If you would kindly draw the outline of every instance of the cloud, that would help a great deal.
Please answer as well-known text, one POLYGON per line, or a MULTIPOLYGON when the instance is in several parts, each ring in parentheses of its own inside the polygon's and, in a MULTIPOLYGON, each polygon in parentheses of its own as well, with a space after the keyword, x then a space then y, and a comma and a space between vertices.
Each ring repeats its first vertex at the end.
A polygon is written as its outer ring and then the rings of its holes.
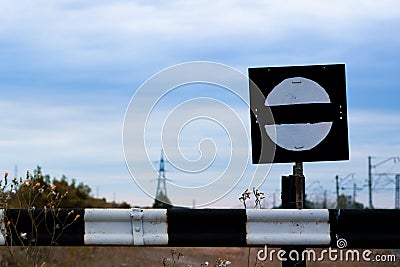
POLYGON ((394 1, 340 1, 336 3, 308 1, 288 1, 284 4, 280 1, 257 2, 209 1, 195 4, 182 1, 172 1, 167 4, 124 1, 89 1, 85 3, 65 1, 43 1, 35 2, 4 3, 1 14, 2 20, 0 34, 4 39, 11 39, 20 49, 25 51, 24 55, 36 61, 36 66, 48 68, 56 66, 64 68, 72 67, 81 69, 96 66, 105 68, 109 65, 126 64, 130 61, 136 61, 136 66, 156 62, 180 62, 179 57, 209 57, 220 58, 219 54, 237 57, 248 53, 248 51, 273 53, 275 49, 287 48, 293 52, 305 46, 319 45, 316 40, 327 39, 337 43, 347 43, 356 40, 359 44, 374 37, 371 26, 388 21, 395 24, 399 17, 398 4, 394 1), (104 66, 97 66, 100 61, 104 66))
MULTIPOLYGON (((233 1, 223 0, 196 2, 180 1, 84 1, 24 1, 2 2, 0 10, 0 97, 2 130, 0 148, 8 152, 1 157, 3 167, 9 170, 16 163, 27 169, 43 163, 58 175, 62 172, 85 176, 88 182, 106 187, 110 179, 121 185, 130 179, 124 166, 121 148, 121 131, 123 115, 132 93, 151 75, 174 64, 194 60, 213 60, 232 65, 246 73, 249 66, 294 65, 342 62, 347 63, 350 127, 351 162, 334 163, 309 163, 306 170, 310 176, 331 183, 332 170, 344 175, 355 170, 361 177, 365 177, 365 159, 370 154, 391 156, 399 151, 395 136, 398 131, 397 79, 399 75, 398 60, 400 5, 397 1, 338 1, 332 2, 302 1, 233 1)), ((182 147, 190 158, 195 158, 193 144, 197 147, 199 131, 204 125, 198 125, 187 131, 182 147)), ((273 185, 279 186, 279 177, 290 172, 291 166, 279 165, 273 167, 267 186, 275 179, 273 185)), ((172 107, 182 99, 207 95, 194 91, 186 94, 175 94, 165 106, 172 107)), ((225 94, 213 95, 219 97, 236 110, 237 102, 225 94)), ((157 160, 159 156, 159 144, 155 142, 150 159, 157 160)), ((237 108, 239 116, 248 123, 248 112, 246 108, 237 108)), ((121 193, 131 191, 140 192, 136 186, 134 190, 121 186, 121 193)), ((248 153, 247 147, 239 147, 239 152, 248 153)), ((159 128, 155 127, 154 138, 158 138, 159 128)), ((202 134, 214 134, 211 128, 202 134)), ((155 174, 144 173, 146 179, 155 174)), ((137 158, 138 164, 146 160, 137 158)), ((219 112, 210 107, 209 112, 219 112)), ((136 129, 139 136, 143 129, 136 129)), ((218 133, 215 138, 223 138, 218 133)), ((141 199, 132 197, 136 202, 141 199)))
POLYGON ((33 166, 46 163, 58 166, 62 165, 91 164, 105 162, 109 164, 121 161, 122 157, 117 148, 122 146, 120 134, 122 130, 122 118, 118 118, 118 114, 109 107, 84 105, 67 106, 57 103, 48 103, 42 102, 35 105, 28 100, 16 102, 2 100, 0 104, 2 110, 0 117, 2 128, 0 147, 6 153, 2 153, 2 163, 19 164, 23 166, 33 166))

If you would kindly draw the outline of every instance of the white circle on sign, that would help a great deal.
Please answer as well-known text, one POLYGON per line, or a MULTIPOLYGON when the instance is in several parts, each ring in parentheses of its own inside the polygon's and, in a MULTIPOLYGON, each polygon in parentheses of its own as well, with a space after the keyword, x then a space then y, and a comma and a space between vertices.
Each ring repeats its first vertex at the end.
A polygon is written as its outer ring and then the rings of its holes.
MULTIPOLYGON (((318 123, 284 124, 274 125, 265 125, 265 129, 268 135, 275 144, 287 150, 294 151, 303 151, 310 150, 315 147, 326 138, 332 126, 333 122, 320 122, 318 123)), ((293 77, 284 80, 276 86, 273 89, 266 98, 265 106, 296 105, 297 104, 324 103, 331 103, 329 96, 323 87, 322 87, 316 82, 306 78, 300 77, 293 77)))

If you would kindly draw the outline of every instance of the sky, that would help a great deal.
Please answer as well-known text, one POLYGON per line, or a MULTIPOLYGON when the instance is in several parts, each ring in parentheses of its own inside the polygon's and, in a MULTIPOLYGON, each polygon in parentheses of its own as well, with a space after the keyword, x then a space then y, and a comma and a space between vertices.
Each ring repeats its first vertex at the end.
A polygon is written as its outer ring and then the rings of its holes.
POLYGON ((400 109, 399 102, 400 53, 399 48, 400 3, 396 1, 349 0, 345 1, 241 1, 216 0, 210 1, 110 1, 98 0, 78 1, 22 0, 18 1, 0 1, 0 131, 0 171, 20 176, 40 164, 45 172, 59 179, 63 174, 91 186, 94 196, 104 197, 108 200, 126 201, 134 205, 151 205, 156 188, 157 166, 162 146, 168 159, 167 169, 169 196, 173 203, 189 206, 193 203, 201 207, 240 207, 239 196, 247 188, 257 187, 267 195, 265 206, 271 207, 274 194, 279 205, 280 177, 291 173, 291 164, 254 166, 249 158, 251 146, 248 101, 248 87, 244 81, 249 67, 305 65, 345 63, 346 71, 350 156, 350 161, 304 163, 307 195, 313 200, 321 200, 326 189, 329 202, 335 202, 335 175, 341 176, 343 193, 353 195, 353 183, 357 183, 356 200, 368 205, 366 184, 368 156, 373 156, 374 187, 373 200, 375 207, 394 208, 394 177, 400 170, 400 163, 390 160, 382 164, 387 158, 400 156, 400 109), (144 86, 186 62, 210 62, 210 66, 221 64, 234 71, 241 81, 234 90, 216 84, 198 83, 181 85, 158 97, 150 113, 142 110, 141 100, 151 101, 153 95, 142 90, 144 86), (133 129, 123 142, 124 125, 133 129), (132 145, 129 141, 140 142, 146 153, 132 145), (141 112, 130 114, 128 110, 136 108, 141 112), (147 120, 145 128, 138 120, 147 120), (139 169, 151 165, 153 169, 139 169))

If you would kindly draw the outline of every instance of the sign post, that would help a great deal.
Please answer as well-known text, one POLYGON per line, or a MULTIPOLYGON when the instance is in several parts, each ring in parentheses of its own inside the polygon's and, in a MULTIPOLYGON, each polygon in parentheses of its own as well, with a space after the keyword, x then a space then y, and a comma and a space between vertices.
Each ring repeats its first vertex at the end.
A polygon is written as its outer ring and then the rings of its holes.
MULTIPOLYGON (((293 168, 293 175, 286 176, 282 176, 282 190, 281 194, 282 202, 282 209, 303 209, 305 202, 305 178, 303 174, 303 166, 302 162, 296 162, 293 168)), ((299 247, 284 247, 281 249, 285 250, 285 256, 287 260, 282 262, 282 267, 290 267, 294 266, 301 267, 306 267, 306 261, 302 259, 302 255, 305 248, 299 247)))
MULTIPOLYGON (((252 148, 252 159, 254 164, 271 163, 288 163, 295 162, 292 175, 282 177, 282 187, 281 196, 283 209, 305 209, 305 178, 303 174, 303 162, 349 160, 346 93, 345 70, 345 64, 328 65, 249 68, 252 148), (273 149, 274 155, 270 156, 273 149)), ((306 267, 306 262, 301 260, 304 248, 300 246, 288 246, 284 248, 287 260, 281 263, 285 267, 299 266, 306 267)))

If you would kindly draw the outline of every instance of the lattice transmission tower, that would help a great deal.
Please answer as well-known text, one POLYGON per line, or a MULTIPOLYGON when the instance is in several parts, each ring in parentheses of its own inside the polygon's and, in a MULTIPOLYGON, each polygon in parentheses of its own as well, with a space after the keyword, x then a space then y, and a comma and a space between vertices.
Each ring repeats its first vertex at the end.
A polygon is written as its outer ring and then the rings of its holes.
POLYGON ((165 166, 164 153, 162 149, 160 158, 159 165, 158 175, 155 201, 153 205, 153 208, 167 208, 172 207, 171 202, 168 197, 167 193, 167 189, 166 182, 167 180, 165 172, 165 166))

